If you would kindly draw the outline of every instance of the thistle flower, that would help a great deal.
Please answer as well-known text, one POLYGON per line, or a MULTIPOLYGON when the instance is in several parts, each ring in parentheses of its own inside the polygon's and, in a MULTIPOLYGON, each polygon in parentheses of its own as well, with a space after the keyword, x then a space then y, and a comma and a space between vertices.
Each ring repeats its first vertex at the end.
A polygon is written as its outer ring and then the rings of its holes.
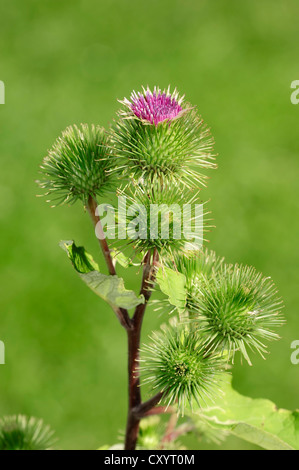
POLYGON ((243 356, 251 366, 248 350, 259 352, 263 356, 267 349, 263 341, 279 339, 279 335, 272 330, 282 325, 283 321, 281 314, 282 304, 281 299, 277 297, 277 292, 271 278, 265 278, 253 268, 235 265, 231 266, 224 265, 218 273, 209 278, 204 278, 198 289, 198 296, 196 301, 193 305, 193 310, 199 330, 206 338, 206 344, 209 350, 227 351, 229 357, 234 358, 236 351, 240 351, 243 356))
POLYGON ((131 101, 127 100, 124 100, 124 104, 126 104, 139 119, 146 121, 157 126, 157 124, 166 120, 171 121, 179 115, 184 110, 181 106, 184 98, 179 98, 178 93, 175 91, 171 96, 168 90, 163 92, 155 87, 153 93, 148 89, 143 91, 143 93, 137 92, 139 93, 133 92, 131 96, 131 101))
POLYGON ((133 92, 130 99, 125 99, 120 103, 124 106, 118 114, 118 118, 112 131, 111 139, 116 154, 120 159, 122 168, 124 173, 137 181, 142 178, 152 181, 156 179, 169 181, 180 182, 189 187, 195 187, 199 184, 205 186, 207 177, 198 171, 202 169, 215 168, 213 152, 213 140, 208 129, 201 118, 193 108, 184 102, 184 98, 179 96, 176 90, 171 94, 170 89, 162 91, 156 87, 153 92, 148 88, 140 93, 133 92))
POLYGON ((22 415, 18 415, 16 416, 11 416, 0 419, 0 450, 50 450, 54 442, 53 437, 53 433, 49 426, 45 426, 42 420, 38 420, 32 417, 28 418, 22 415))
POLYGON ((194 207, 198 194, 194 194, 190 196, 182 193, 179 187, 173 184, 160 184, 158 181, 128 186, 121 192, 121 196, 125 196, 129 204, 129 209, 126 213, 126 224, 129 243, 134 246, 135 252, 145 253, 156 248, 160 255, 172 257, 177 252, 181 250, 189 239, 189 237, 193 237, 195 243, 202 245, 203 229, 203 219, 205 215, 203 212, 202 205, 198 204, 198 208, 194 207), (186 217, 184 217, 184 208, 187 204, 191 208, 188 220, 190 231, 184 230, 184 224, 186 217))
POLYGON ((144 365, 141 369, 144 373, 145 379, 145 383, 150 383, 154 393, 163 392, 163 400, 167 401, 167 406, 177 403, 179 411, 183 414, 185 408, 188 404, 191 406, 194 399, 199 406, 207 399, 212 399, 218 391, 220 377, 224 370, 223 364, 223 360, 216 352, 207 352, 207 349, 197 334, 189 329, 188 325, 177 324, 164 327, 163 331, 155 334, 152 338, 152 344, 145 346, 141 349, 144 365))
POLYGON ((55 203, 64 203, 68 202, 72 203, 79 199, 85 204, 90 196, 101 195, 113 186, 113 180, 111 171, 115 164, 115 159, 108 144, 108 139, 103 128, 93 125, 90 127, 86 124, 82 124, 79 128, 76 125, 68 127, 56 141, 45 158, 41 167, 44 178, 39 183, 42 188, 46 190, 45 195, 49 195, 55 203))

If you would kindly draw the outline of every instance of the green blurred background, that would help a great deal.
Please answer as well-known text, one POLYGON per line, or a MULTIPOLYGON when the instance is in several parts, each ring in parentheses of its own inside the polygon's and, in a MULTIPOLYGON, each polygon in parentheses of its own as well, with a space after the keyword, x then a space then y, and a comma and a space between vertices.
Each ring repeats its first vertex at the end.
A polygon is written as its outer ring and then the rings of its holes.
MULTIPOLYGON (((284 300, 287 325, 281 330, 282 340, 270 346, 271 354, 266 362, 255 356, 254 367, 237 364, 234 371, 234 384, 237 390, 249 396, 270 398, 279 406, 291 409, 299 407, 298 387, 299 367, 291 364, 291 342, 299 338, 298 209, 299 141, 298 137, 299 107, 290 103, 291 81, 299 79, 298 0, 233 0, 225 2, 220 0, 72 0, 2 0, 0 7, 0 79, 6 84, 6 104, 0 106, 0 215, 1 227, 0 264, 0 338, 6 344, 6 366, 0 366, 0 415, 22 413, 41 417, 55 429, 61 449, 93 449, 105 444, 114 444, 125 423, 127 399, 125 335, 111 311, 79 280, 58 244, 61 239, 74 239, 99 257, 99 250, 90 221, 80 205, 51 209, 44 199, 36 198, 38 167, 48 148, 68 124, 85 122, 109 125, 118 107, 117 101, 143 85, 176 86, 199 109, 215 136, 219 167, 212 175, 208 189, 202 195, 209 203, 217 228, 211 232, 209 246, 230 261, 250 264, 274 279, 284 300)), ((144 337, 162 321, 152 309, 146 317, 144 337)), ((254 448, 231 437, 222 447, 228 449, 254 448)), ((186 441, 191 448, 209 448, 189 437, 186 441)), ((138 277, 133 273, 127 284, 129 288, 138 288, 138 277)))

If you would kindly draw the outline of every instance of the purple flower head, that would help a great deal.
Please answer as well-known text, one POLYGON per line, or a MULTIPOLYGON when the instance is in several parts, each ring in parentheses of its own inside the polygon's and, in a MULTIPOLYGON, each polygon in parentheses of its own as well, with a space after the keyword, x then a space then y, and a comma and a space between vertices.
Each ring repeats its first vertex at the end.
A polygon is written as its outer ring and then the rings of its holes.
POLYGON ((143 93, 137 92, 139 93, 133 92, 131 96, 131 101, 125 100, 124 102, 138 118, 146 121, 157 126, 159 122, 170 121, 176 118, 183 110, 182 105, 183 98, 178 98, 178 94, 175 90, 171 95, 169 89, 163 92, 158 88, 155 87, 153 93, 148 87, 147 90, 143 89, 143 93))

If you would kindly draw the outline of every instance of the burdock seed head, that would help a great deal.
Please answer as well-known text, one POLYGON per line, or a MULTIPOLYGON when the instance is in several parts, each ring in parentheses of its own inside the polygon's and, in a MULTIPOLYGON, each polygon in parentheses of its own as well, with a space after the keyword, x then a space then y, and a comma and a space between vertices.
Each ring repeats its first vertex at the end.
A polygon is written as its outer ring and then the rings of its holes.
POLYGON ((200 406, 204 403, 206 399, 211 399, 219 392, 218 387, 220 382, 220 378, 224 371, 224 365, 223 360, 216 352, 208 352, 200 337, 187 325, 178 324, 166 327, 152 337, 152 341, 150 345, 145 346, 141 349, 142 357, 141 364, 145 364, 140 368, 144 372, 145 382, 151 384, 154 393, 162 392, 164 401, 169 405, 173 405, 177 403, 179 411, 183 414, 184 408, 188 405, 192 406, 194 400, 200 406))
POLYGON ((126 197, 129 204, 129 207, 126 213, 127 240, 128 244, 133 246, 135 251, 145 254, 150 250, 156 249, 159 254, 160 258, 168 257, 172 259, 173 255, 183 250, 184 247, 189 239, 184 230, 184 206, 191 206, 190 215, 188 222, 193 231, 192 236, 192 241, 200 246, 203 241, 203 234, 207 229, 202 226, 206 214, 204 212, 196 214, 192 206, 197 200, 198 193, 194 194, 186 191, 183 194, 181 190, 176 184, 160 183, 157 180, 152 182, 144 182, 144 184, 132 184, 126 186, 121 195, 126 197))
POLYGON ((271 340, 279 339, 279 335, 274 330, 285 322, 281 314, 282 300, 277 296, 277 292, 272 280, 264 277, 252 267, 223 265, 219 272, 208 278, 203 278, 198 286, 197 296, 192 305, 192 312, 201 334, 206 337, 206 344, 210 350, 226 352, 232 359, 238 350, 250 365, 249 351, 256 351, 263 356, 267 350, 265 342, 271 340))
POLYGON ((103 128, 99 126, 82 124, 78 127, 75 125, 68 127, 56 141, 44 159, 41 167, 43 175, 43 179, 39 183, 42 188, 46 191, 45 193, 55 205, 67 202, 72 203, 79 199, 85 204, 90 196, 101 195, 112 187, 114 178, 111 172, 115 165, 115 158, 108 143, 108 138, 103 128))
POLYGON ((206 125, 193 107, 184 102, 184 97, 180 97, 176 90, 171 94, 170 89, 162 91, 159 87, 155 87, 153 92, 148 88, 139 93, 132 92, 130 99, 121 100, 122 108, 118 114, 118 118, 113 127, 111 139, 116 154, 120 159, 120 163, 126 175, 136 180, 142 178, 152 181, 156 179, 167 181, 174 181, 193 188, 199 185, 206 185, 207 176, 201 173, 202 169, 215 168, 213 149, 214 142, 206 125))
POLYGON ((55 440, 53 437, 53 431, 51 431, 50 427, 45 425, 42 420, 38 420, 32 417, 31 418, 21 415, 13 415, 15 416, 10 416, 0 419, 0 450, 50 450, 55 440))

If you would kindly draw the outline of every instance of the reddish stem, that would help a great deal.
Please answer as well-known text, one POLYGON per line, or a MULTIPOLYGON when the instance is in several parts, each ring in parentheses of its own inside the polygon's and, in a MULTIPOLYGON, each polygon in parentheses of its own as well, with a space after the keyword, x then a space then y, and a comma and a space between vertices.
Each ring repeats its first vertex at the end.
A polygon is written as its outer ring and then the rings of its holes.
MULTIPOLYGON (((97 202, 91 195, 88 200, 87 207, 89 213, 94 225, 97 229, 97 233, 100 233, 100 238, 98 238, 101 249, 108 269, 110 275, 116 275, 116 271, 108 244, 104 234, 100 218, 96 213, 97 206, 97 202)), ((132 323, 127 310, 114 306, 113 309, 121 324, 127 331, 132 329, 132 323)))
MULTIPOLYGON (((125 443, 125 450, 135 450, 139 431, 139 427, 141 416, 135 412, 141 404, 139 361, 139 354, 141 331, 143 319, 147 304, 152 292, 152 288, 155 281, 155 267, 158 261, 158 254, 156 249, 151 257, 151 251, 148 252, 144 260, 143 276, 140 294, 144 296, 146 302, 137 306, 132 321, 133 325, 133 329, 128 332, 128 343, 129 359, 128 363, 129 385, 129 406, 127 424, 125 443)), ((158 403, 152 403, 152 407, 158 403)), ((158 402, 161 398, 160 395, 158 402)))
MULTIPOLYGON (((154 414, 165 412, 165 407, 156 407, 164 394, 159 393, 147 402, 142 403, 140 387, 139 354, 141 331, 145 311, 152 292, 152 288, 155 282, 155 273, 159 258, 158 252, 155 248, 152 255, 150 250, 144 258, 143 275, 140 293, 145 299, 144 303, 137 306, 132 321, 126 309, 115 307, 113 308, 122 326, 126 329, 128 336, 128 360, 129 390, 129 405, 126 434, 125 443, 125 450, 135 450, 138 437, 140 420, 144 417, 154 414)), ((94 225, 97 229, 98 237, 101 249, 110 275, 117 275, 110 250, 104 234, 100 219, 96 212, 97 206, 97 202, 94 198, 90 196, 87 204, 87 208, 94 225)))
POLYGON ((116 271, 107 241, 105 237, 101 223, 100 218, 96 213, 97 207, 97 202, 91 195, 88 200, 87 208, 93 222, 95 228, 97 228, 97 233, 101 236, 98 238, 102 252, 106 262, 108 269, 110 275, 116 275, 116 271))
POLYGON ((140 403, 141 404, 133 409, 132 410, 132 411, 136 417, 140 418, 140 419, 154 414, 158 414, 165 413, 166 409, 162 406, 157 407, 156 405, 160 402, 163 396, 163 395, 162 391, 156 395, 146 402, 140 403))

